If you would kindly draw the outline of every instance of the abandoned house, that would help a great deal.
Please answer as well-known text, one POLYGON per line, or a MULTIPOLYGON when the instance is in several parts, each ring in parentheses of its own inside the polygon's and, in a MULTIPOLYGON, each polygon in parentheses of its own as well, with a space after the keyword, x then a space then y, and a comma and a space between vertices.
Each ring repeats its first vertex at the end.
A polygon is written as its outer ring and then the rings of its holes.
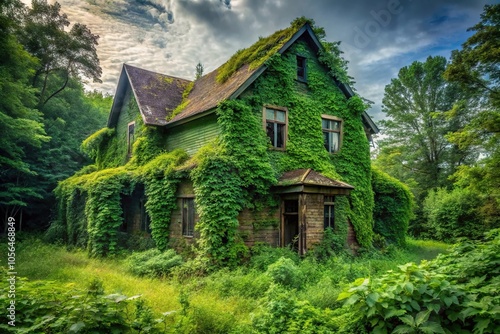
POLYGON ((87 171, 72 177, 73 188, 67 186, 62 211, 86 211, 78 227, 72 227, 90 244, 111 251, 116 243, 115 230, 147 237, 151 235, 157 244, 177 247, 199 241, 203 247, 241 243, 251 246, 260 241, 273 246, 292 247, 302 255, 322 240, 325 229, 329 228, 343 236, 346 245, 371 244, 373 200, 369 147, 372 135, 379 131, 366 112, 366 106, 350 87, 347 76, 331 51, 326 49, 322 39, 307 21, 296 20, 289 28, 277 32, 236 53, 229 61, 217 69, 192 81, 144 70, 127 64, 123 65, 106 129, 84 143, 97 163, 87 171), (121 185, 105 197, 99 187, 112 177, 121 185), (70 193, 77 188, 84 199, 76 203, 70 193), (99 201, 109 206, 112 199, 119 202, 113 209, 98 206, 99 201), (165 163, 151 161, 178 154, 165 163), (217 240, 210 237, 211 233, 219 235, 217 240))

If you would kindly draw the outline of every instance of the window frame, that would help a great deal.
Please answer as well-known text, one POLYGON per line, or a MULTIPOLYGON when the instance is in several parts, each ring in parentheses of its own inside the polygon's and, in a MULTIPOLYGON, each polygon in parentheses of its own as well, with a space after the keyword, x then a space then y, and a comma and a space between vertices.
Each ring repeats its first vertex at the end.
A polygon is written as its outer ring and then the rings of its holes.
POLYGON ((262 113, 263 128, 267 138, 270 140, 271 149, 275 150, 286 151, 286 144, 288 137, 288 108, 279 106, 267 104, 263 106, 262 113), (271 141, 267 134, 267 125, 268 121, 267 116, 267 108, 276 111, 280 111, 285 113, 285 122, 278 121, 275 119, 270 121, 270 123, 279 124, 284 125, 283 136, 283 147, 279 147, 275 146, 273 141, 271 141))
MULTIPOLYGON (((337 150, 332 152, 330 147, 328 148, 325 147, 328 153, 332 154, 336 154, 340 152, 342 146, 343 140, 343 120, 340 118, 334 116, 323 114, 321 116, 321 122, 322 134, 326 132, 331 133, 339 133, 339 137, 338 148, 337 150), (323 120, 339 122, 339 130, 327 129, 323 127, 323 120)), ((331 142, 330 145, 331 146, 331 142)))
POLYGON ((307 82, 307 57, 303 56, 304 55, 297 54, 296 57, 296 68, 297 80, 301 82, 307 82), (299 70, 302 69, 303 73, 303 74, 301 77, 299 74, 299 70), (299 60, 302 64, 302 66, 299 66, 299 60))
POLYGON ((193 238, 195 229, 196 221, 196 205, 194 197, 181 197, 181 228, 182 236, 188 238, 193 238), (190 226, 189 217, 189 212, 192 212, 192 226, 190 226), (192 203, 192 211, 189 210, 189 205, 188 203, 192 203), (187 202, 188 209, 184 207, 187 202), (189 211, 186 214, 185 210, 189 211))
POLYGON ((133 122, 129 122, 127 126, 127 152, 128 156, 131 156, 132 154, 132 147, 133 143, 135 140, 135 121, 131 121, 133 122), (131 126, 133 126, 133 130, 132 135, 131 137, 130 130, 131 126), (131 138, 132 136, 132 140, 131 138))
POLYGON ((324 229, 325 231, 328 227, 329 228, 335 229, 335 196, 325 195, 324 198, 324 204, 323 217, 324 229), (328 211, 329 215, 328 219, 328 225, 326 222, 327 217, 326 216, 326 210, 328 206, 328 211), (331 199, 330 201, 326 199, 331 199))

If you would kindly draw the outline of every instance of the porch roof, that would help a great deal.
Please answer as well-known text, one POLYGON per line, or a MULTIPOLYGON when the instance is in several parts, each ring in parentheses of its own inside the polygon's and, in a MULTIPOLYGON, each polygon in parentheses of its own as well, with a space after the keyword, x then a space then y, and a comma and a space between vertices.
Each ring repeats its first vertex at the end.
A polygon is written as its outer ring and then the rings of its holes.
POLYGON ((354 188, 353 186, 344 182, 329 178, 311 169, 298 169, 286 172, 281 176, 275 188, 276 193, 297 193, 301 192, 310 193, 317 193, 331 195, 348 195, 354 188))

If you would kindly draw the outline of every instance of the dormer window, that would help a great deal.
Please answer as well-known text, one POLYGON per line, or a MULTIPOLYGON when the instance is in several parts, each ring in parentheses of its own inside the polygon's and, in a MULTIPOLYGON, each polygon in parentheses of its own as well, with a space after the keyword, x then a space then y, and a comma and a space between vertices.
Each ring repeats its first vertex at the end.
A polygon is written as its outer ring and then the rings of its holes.
POLYGON ((268 137, 273 148, 284 150, 287 136, 287 109, 282 107, 268 107, 270 106, 264 108, 264 126, 268 137))
POLYGON ((304 82, 308 81, 307 80, 306 73, 306 58, 301 56, 296 55, 297 65, 297 80, 304 82))
POLYGON ((342 120, 332 116, 326 115, 322 115, 322 128, 324 140, 324 146, 326 150, 330 153, 336 153, 340 150, 342 135, 342 120))
POLYGON ((135 121, 128 123, 127 142, 127 152, 129 156, 132 154, 132 147, 134 140, 135 122, 135 121))

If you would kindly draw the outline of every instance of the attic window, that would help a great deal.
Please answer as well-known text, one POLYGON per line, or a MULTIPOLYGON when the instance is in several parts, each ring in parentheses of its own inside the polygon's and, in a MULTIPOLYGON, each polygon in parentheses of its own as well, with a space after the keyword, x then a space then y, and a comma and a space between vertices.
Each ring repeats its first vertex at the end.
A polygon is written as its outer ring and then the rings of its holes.
POLYGON ((277 149, 285 150, 285 144, 287 136, 287 109, 280 107, 264 107, 264 124, 267 135, 270 141, 272 146, 277 149))
POLYGON ((306 71, 306 58, 301 56, 296 55, 297 65, 297 80, 304 82, 308 81, 307 80, 306 71))
POLYGON ((135 121, 128 123, 127 142, 127 152, 129 156, 132 154, 132 147, 134 140, 135 122, 135 121))
POLYGON ((342 135, 342 120, 332 116, 326 115, 322 115, 322 128, 324 140, 324 146, 326 150, 330 153, 336 153, 340 150, 342 135))

